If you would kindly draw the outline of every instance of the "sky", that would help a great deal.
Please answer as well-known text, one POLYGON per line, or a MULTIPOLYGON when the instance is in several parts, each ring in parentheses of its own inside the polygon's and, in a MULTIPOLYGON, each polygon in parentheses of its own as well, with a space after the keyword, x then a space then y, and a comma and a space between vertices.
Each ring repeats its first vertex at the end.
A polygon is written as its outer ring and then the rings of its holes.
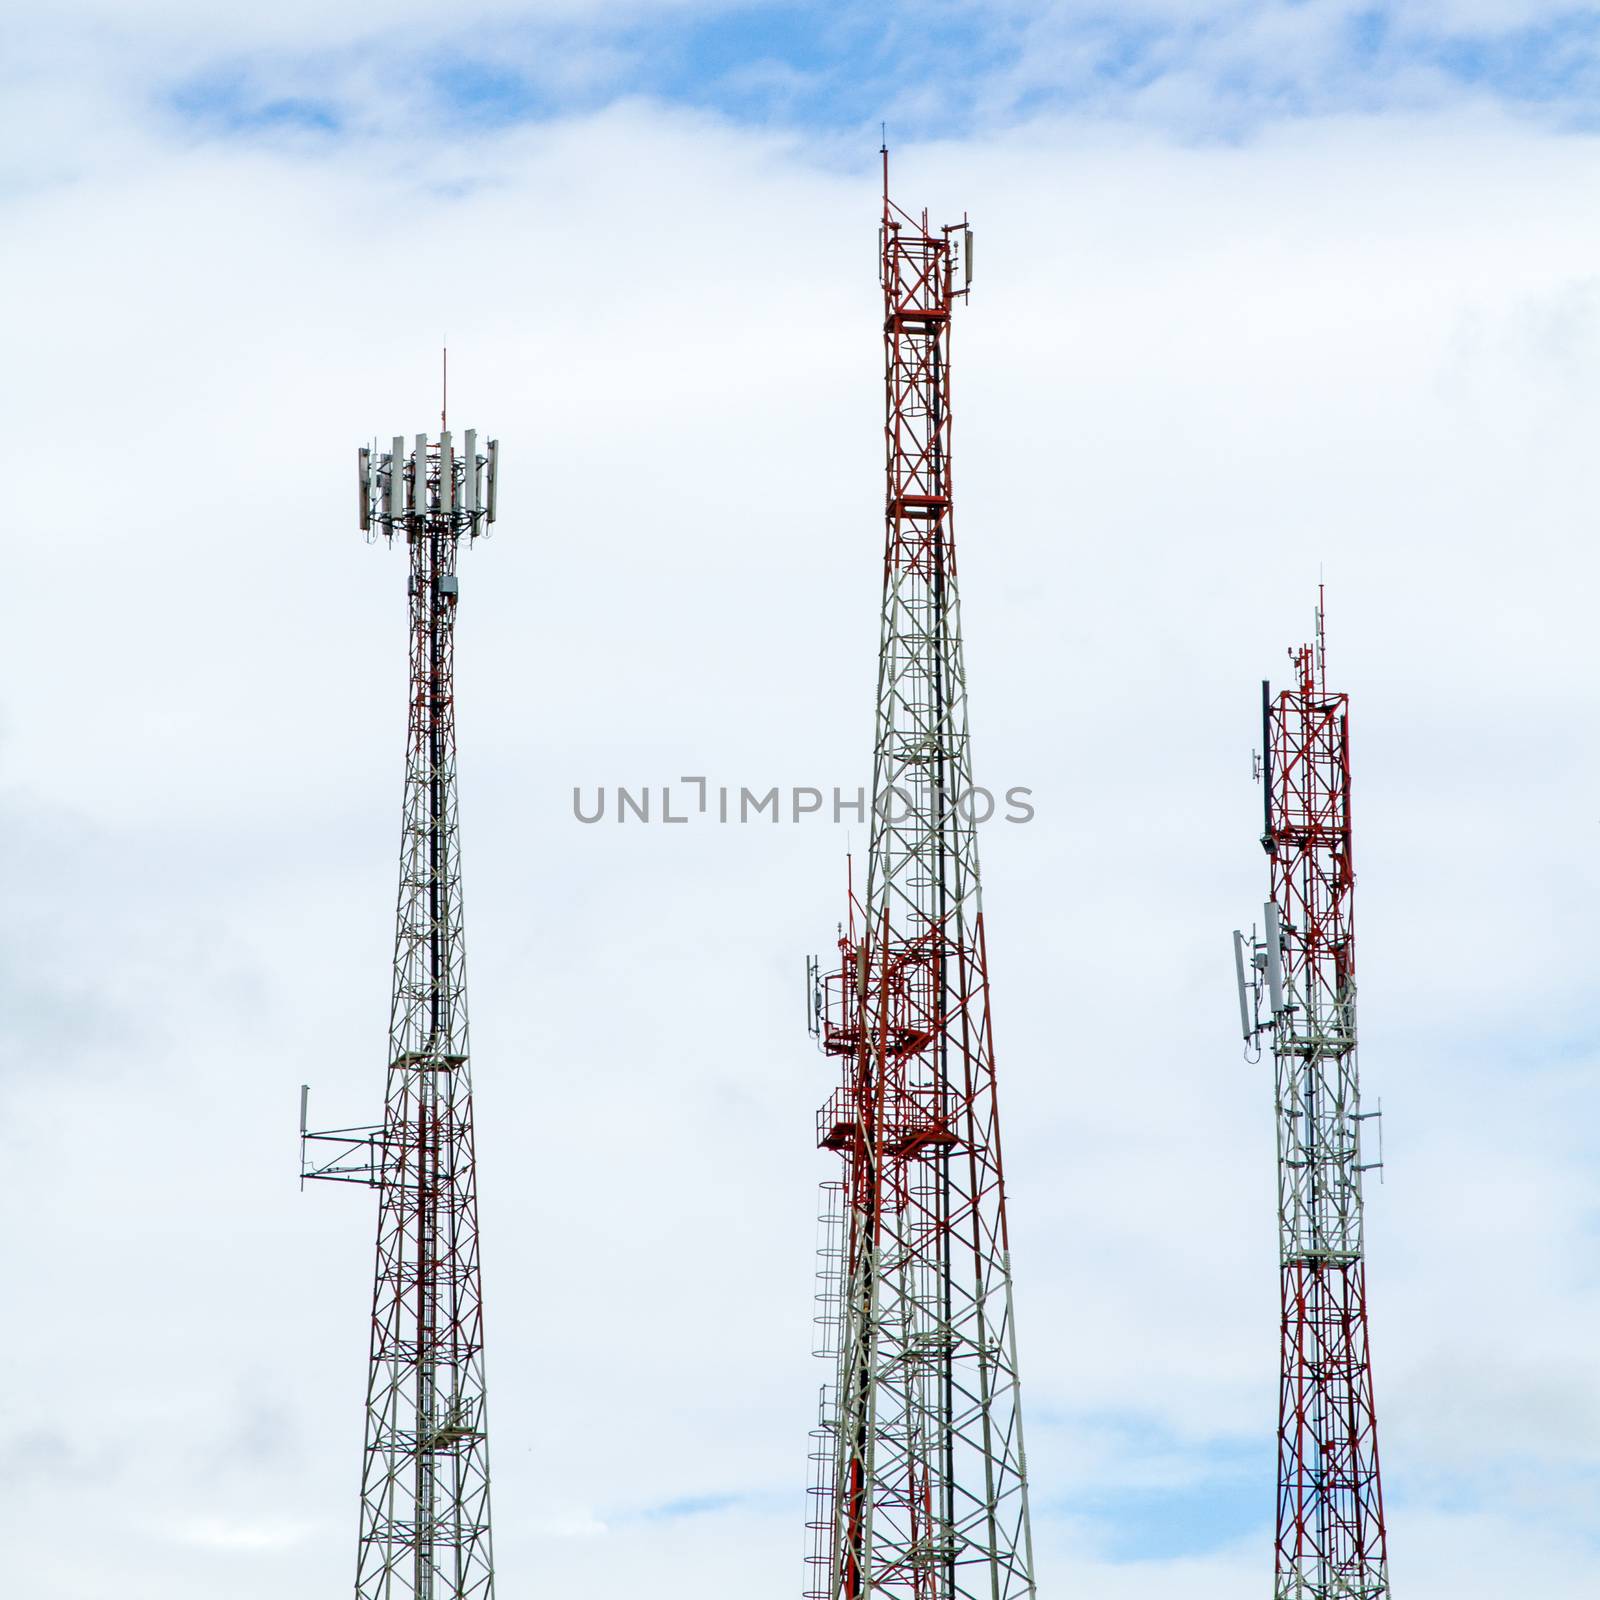
POLYGON ((804 1585, 807 1455, 823 1365, 810 1357, 817 1189, 835 1162, 812 1143, 831 1070, 804 1033, 804 958, 832 944, 861 830, 846 820, 581 824, 573 790, 859 785, 868 779, 881 531, 881 352, 874 264, 880 125, 900 204, 975 227, 975 289, 955 332, 955 479, 977 780, 1033 790, 1034 819, 981 832, 1039 1581, 1046 1596, 1229 1598, 1270 1582, 1278 1331, 1271 1077, 1239 1049, 1230 942, 1267 892, 1251 766, 1262 677, 1281 678, 1326 583, 1330 678, 1352 693, 1364 1090, 1385 1131, 1367 1213, 1375 1375, 1394 1581, 1405 1600, 1577 1599, 1600 1583, 1600 1207, 1589 959, 1597 880, 1594 438, 1600 433, 1600 7, 1494 1, 830 6, 292 0, 248 13, 184 0, 69 0, 10 22, 0 52, 0 459, 8 489, 8 621, 0 636, 0 801, 12 862, 0 947, 0 1156, 10 1183, 0 1267, 11 1293, 0 1426, 7 1587, 43 1600, 258 1600, 351 1586, 374 1217, 369 1194, 297 1184, 299 1085, 321 1125, 372 1121, 381 1102, 404 739, 404 560, 354 527, 355 446, 436 425, 440 341, 451 347, 451 421, 502 439, 501 521, 463 560, 457 685, 500 1595, 796 1596, 804 1585))

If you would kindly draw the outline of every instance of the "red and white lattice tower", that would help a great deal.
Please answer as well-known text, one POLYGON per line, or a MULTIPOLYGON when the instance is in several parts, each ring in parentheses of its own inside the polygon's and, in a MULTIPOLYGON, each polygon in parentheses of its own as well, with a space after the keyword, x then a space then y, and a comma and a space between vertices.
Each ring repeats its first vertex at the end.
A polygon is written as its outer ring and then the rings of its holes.
POLYGON ((815 1026, 824 1050, 840 1062, 842 1082, 819 1116, 819 1143, 843 1157, 843 1181, 831 1185, 821 1274, 824 1353, 836 1363, 834 1381, 824 1388, 814 1487, 812 1595, 824 1600, 1022 1600, 1035 1594, 961 639, 952 515, 950 376, 951 312, 970 287, 971 235, 964 222, 934 231, 888 202, 886 156, 880 270, 885 304, 887 491, 883 603, 870 842, 864 893, 853 898, 836 968, 815 976, 815 1026))
POLYGON ((1282 1314, 1275 1600, 1380 1600, 1390 1592, 1369 1347, 1361 1176, 1377 1164, 1362 1161, 1362 1126, 1378 1113, 1362 1113, 1358 1083, 1348 696, 1327 689, 1320 593, 1315 643, 1290 651, 1295 681, 1275 696, 1263 683, 1264 846, 1270 859, 1271 899, 1265 908, 1266 934, 1248 954, 1243 936, 1235 934, 1242 1023, 1247 1040, 1269 1033, 1275 1063, 1282 1314))
POLYGON ((495 517, 497 443, 478 454, 476 432, 466 431, 458 453, 447 430, 435 441, 419 434, 411 451, 397 436, 389 453, 359 452, 361 528, 403 542, 409 553, 410 675, 407 760, 385 1111, 382 1125, 308 1134, 302 1090, 302 1176, 364 1183, 378 1190, 379 1209, 355 1594, 358 1600, 492 1600, 493 1588, 477 1203, 462 917, 453 676, 458 549, 482 535, 495 517), (333 1147, 308 1161, 311 1144, 333 1147))

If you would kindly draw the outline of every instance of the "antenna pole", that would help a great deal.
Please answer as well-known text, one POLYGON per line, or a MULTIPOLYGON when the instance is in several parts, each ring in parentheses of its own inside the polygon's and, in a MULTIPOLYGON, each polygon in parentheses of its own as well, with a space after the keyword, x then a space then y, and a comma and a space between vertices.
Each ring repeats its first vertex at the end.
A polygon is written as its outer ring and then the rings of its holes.
POLYGON ((1320 687, 1326 691, 1326 620, 1325 587, 1319 580, 1318 591, 1318 603, 1316 613, 1316 638, 1317 660, 1320 687))

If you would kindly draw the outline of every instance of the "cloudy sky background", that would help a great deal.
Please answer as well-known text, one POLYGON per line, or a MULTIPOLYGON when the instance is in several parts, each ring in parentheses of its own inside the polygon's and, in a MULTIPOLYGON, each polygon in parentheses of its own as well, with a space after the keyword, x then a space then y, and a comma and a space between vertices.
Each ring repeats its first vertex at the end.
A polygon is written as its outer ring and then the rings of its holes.
POLYGON ((1531 3, 760 6, 699 4, 282 4, 249 14, 178 0, 69 0, 8 25, 0 116, 0 424, 9 506, 0 789, 11 867, 0 949, 7 1372, 0 1414, 8 1586, 43 1600, 206 1600, 349 1592, 374 1214, 364 1190, 295 1192, 298 1084, 320 1123, 367 1122, 380 1108, 403 748, 404 559, 354 530, 353 447, 436 424, 438 342, 452 347, 452 421, 503 438, 503 519, 464 563, 458 683, 501 1595, 794 1596, 803 1584, 806 1456, 822 1365, 809 1359, 817 1153, 811 1133, 831 1072, 804 1036, 801 968, 842 914, 847 825, 578 825, 574 785, 857 785, 867 777, 881 519, 875 145, 887 119, 901 203, 975 220, 979 273, 956 335, 959 530, 979 781, 1036 790, 1036 820, 983 833, 1040 1579, 1047 1595, 1237 1597, 1269 1583, 1277 1354, 1270 1077, 1240 1060, 1227 934, 1260 906, 1257 685, 1308 632, 1319 573, 1329 585, 1331 675, 1354 695, 1364 1082, 1384 1106, 1386 1174, 1368 1206, 1376 1370, 1395 1580, 1406 1600, 1592 1596, 1600 1576, 1596 1033, 1589 978, 1600 820, 1593 726, 1600 402, 1600 8, 1531 3))

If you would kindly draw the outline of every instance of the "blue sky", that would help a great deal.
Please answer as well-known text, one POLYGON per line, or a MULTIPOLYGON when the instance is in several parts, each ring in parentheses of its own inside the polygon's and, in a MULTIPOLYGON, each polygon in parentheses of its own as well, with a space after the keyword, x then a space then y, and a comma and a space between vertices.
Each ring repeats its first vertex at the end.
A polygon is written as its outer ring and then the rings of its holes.
POLYGON ((503 12, 441 40, 408 29, 422 48, 411 51, 392 30, 364 34, 353 20, 349 38, 326 50, 216 46, 211 56, 160 87, 173 111, 205 128, 236 133, 286 126, 327 133, 359 128, 372 108, 354 87, 353 53, 405 79, 438 122, 487 129, 592 110, 639 95, 755 126, 824 135, 856 134, 888 119, 899 138, 961 137, 1047 114, 1157 123, 1191 139, 1236 139, 1275 121, 1343 113, 1428 110, 1463 102, 1495 104, 1563 126, 1589 126, 1600 81, 1600 7, 1556 5, 1463 8, 1280 1, 1215 7, 973 4, 808 7, 783 4, 672 7, 549 19, 503 12))

